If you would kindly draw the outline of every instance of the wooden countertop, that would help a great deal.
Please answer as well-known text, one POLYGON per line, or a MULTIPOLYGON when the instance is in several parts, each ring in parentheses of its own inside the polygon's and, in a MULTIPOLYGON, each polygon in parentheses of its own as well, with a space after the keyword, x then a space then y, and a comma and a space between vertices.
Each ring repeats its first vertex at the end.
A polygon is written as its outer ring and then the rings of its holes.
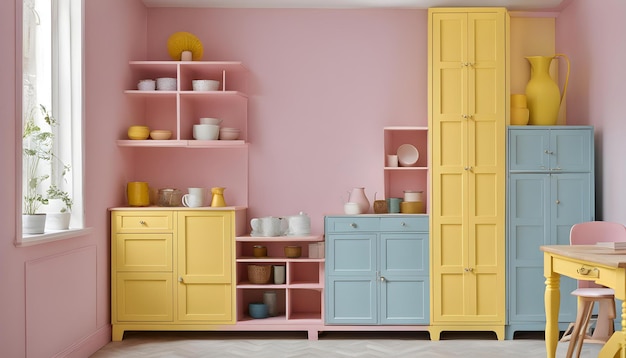
POLYGON ((541 251, 551 253, 570 258, 582 260, 609 267, 620 268, 626 268, 626 250, 618 249, 620 250, 591 245, 546 245, 540 247, 541 251))

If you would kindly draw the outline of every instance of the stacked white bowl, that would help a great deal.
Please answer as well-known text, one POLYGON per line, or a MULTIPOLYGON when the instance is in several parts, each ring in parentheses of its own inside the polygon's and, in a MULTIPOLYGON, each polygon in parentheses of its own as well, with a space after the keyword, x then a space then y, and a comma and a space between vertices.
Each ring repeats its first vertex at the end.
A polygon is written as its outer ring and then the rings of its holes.
POLYGON ((200 118, 200 124, 194 124, 193 129, 193 138, 197 140, 215 140, 219 139, 221 119, 204 117, 206 118, 200 118))

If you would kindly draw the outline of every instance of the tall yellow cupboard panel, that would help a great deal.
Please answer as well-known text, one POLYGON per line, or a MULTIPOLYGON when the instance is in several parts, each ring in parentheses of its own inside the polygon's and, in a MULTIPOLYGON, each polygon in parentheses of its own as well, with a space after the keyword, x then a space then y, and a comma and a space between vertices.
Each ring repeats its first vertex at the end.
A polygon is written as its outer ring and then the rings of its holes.
POLYGON ((505 132, 508 85, 506 72, 508 20, 506 10, 499 8, 441 8, 429 10, 429 119, 432 169, 431 238, 431 338, 437 340, 442 330, 494 330, 502 340, 504 334, 505 308, 504 224, 505 220, 505 132))
POLYGON ((224 323, 233 323, 235 318, 233 301, 234 293, 232 260, 234 247, 233 237, 234 225, 234 217, 232 212, 210 211, 181 211, 178 215, 178 305, 177 316, 179 320, 188 321, 216 321, 224 323))

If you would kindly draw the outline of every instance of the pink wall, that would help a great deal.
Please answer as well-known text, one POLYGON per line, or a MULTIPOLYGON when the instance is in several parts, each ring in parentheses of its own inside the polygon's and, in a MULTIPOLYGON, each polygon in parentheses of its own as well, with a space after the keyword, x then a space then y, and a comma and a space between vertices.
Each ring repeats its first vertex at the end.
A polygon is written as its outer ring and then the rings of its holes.
POLYGON ((200 38, 204 46, 204 60, 241 60, 250 71, 248 124, 249 136, 249 217, 272 215, 293 215, 302 210, 311 216, 314 232, 323 233, 323 215, 343 212, 342 200, 347 198, 347 191, 356 186, 364 186, 371 201, 376 191, 380 199, 383 195, 383 127, 387 125, 427 125, 427 12, 423 10, 300 10, 208 9, 150 9, 148 20, 148 59, 168 59, 165 43, 170 34, 177 31, 190 31, 200 38))
POLYGON ((608 0, 600 2, 589 0, 575 0, 557 17, 557 52, 567 53, 571 60, 571 73, 567 104, 568 124, 590 124, 595 126, 596 136, 596 180, 597 218, 601 219, 626 223, 626 212, 624 179, 626 175, 626 162, 623 158, 626 123, 624 119, 624 83, 626 83, 626 47, 623 41, 618 40, 626 31, 626 23, 622 17, 626 12, 626 2, 619 0, 608 0))

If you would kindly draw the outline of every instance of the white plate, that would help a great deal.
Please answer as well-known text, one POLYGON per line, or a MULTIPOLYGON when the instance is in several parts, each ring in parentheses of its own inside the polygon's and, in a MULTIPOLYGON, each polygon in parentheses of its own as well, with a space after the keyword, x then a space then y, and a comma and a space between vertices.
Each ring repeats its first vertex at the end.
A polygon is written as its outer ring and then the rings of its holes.
POLYGON ((419 157, 419 153, 417 149, 412 145, 408 144, 404 144, 399 147, 397 151, 399 165, 404 167, 413 166, 416 164, 419 157))

